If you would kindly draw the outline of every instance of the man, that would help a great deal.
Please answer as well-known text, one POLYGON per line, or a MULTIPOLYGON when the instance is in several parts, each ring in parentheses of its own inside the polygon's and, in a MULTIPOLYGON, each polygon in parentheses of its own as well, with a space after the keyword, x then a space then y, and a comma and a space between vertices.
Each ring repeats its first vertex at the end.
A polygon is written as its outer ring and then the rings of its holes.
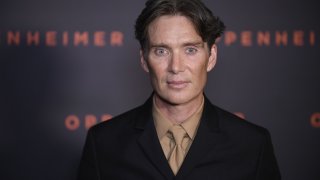
POLYGON ((203 180, 207 179, 232 180, 276 180, 281 179, 268 130, 245 121, 232 114, 212 105, 204 95, 203 91, 207 78, 207 73, 212 70, 216 63, 217 55, 216 38, 220 36, 225 28, 223 23, 201 2, 197 0, 149 0, 136 22, 136 37, 139 41, 141 46, 140 54, 142 67, 149 75, 154 92, 145 104, 110 120, 97 125, 90 129, 88 133, 79 170, 78 179, 97 180, 161 180, 170 179, 203 180))

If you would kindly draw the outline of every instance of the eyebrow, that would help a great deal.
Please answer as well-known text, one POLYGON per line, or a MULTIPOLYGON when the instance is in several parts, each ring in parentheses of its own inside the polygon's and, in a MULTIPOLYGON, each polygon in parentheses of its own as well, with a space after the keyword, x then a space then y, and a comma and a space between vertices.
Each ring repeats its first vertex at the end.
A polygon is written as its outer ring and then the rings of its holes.
MULTIPOLYGON (((204 42, 202 41, 196 41, 194 42, 186 42, 182 44, 183 47, 187 46, 191 46, 204 47, 204 42)), ((152 44, 151 42, 150 47, 151 48, 159 47, 170 48, 170 46, 164 43, 158 43, 152 44)))
POLYGON ((202 41, 198 41, 200 42, 188 42, 183 44, 183 46, 191 46, 204 47, 204 42, 202 41))

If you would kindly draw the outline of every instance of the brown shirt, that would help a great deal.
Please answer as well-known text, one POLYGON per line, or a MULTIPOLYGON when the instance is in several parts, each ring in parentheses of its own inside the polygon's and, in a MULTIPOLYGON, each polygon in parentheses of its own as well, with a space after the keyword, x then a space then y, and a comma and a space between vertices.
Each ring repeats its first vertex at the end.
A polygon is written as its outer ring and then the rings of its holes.
MULTIPOLYGON (((173 139, 171 134, 167 132, 174 124, 169 120, 165 118, 157 107, 154 101, 153 102, 153 107, 152 112, 156 130, 161 145, 164 153, 167 159, 170 157, 171 151, 175 145, 175 143, 173 139)), ((183 128, 187 133, 190 139, 189 140, 186 144, 185 150, 187 155, 187 153, 193 141, 197 131, 202 113, 203 109, 204 99, 203 99, 201 104, 194 114, 193 114, 185 121, 181 124, 183 128)))

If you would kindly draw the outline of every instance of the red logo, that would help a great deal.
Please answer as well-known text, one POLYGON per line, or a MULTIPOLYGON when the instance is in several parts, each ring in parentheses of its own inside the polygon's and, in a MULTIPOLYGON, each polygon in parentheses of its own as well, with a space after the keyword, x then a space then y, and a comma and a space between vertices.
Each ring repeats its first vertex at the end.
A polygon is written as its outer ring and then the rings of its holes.
POLYGON ((310 122, 312 126, 312 127, 319 128, 320 128, 320 112, 317 112, 311 115, 311 117, 310 122))
MULTIPOLYGON (((68 115, 65 119, 65 125, 66 129, 71 130, 69 131, 74 131, 80 128, 81 124, 83 124, 86 130, 93 126, 94 125, 98 123, 98 121, 97 116, 96 116, 92 114, 86 114, 83 119, 80 119, 79 116, 75 115, 68 115)), ((99 122, 101 122, 109 120, 112 118, 112 115, 108 114, 103 114, 100 118, 99 122)))

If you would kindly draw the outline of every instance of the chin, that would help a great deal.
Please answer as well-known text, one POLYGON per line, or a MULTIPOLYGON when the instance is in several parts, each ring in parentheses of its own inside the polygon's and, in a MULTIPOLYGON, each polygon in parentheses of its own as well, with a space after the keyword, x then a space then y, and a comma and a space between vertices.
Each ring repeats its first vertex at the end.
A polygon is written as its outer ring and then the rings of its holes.
POLYGON ((184 104, 192 100, 193 98, 189 96, 191 95, 186 95, 182 93, 172 93, 167 95, 161 96, 161 99, 172 105, 179 105, 184 104))

